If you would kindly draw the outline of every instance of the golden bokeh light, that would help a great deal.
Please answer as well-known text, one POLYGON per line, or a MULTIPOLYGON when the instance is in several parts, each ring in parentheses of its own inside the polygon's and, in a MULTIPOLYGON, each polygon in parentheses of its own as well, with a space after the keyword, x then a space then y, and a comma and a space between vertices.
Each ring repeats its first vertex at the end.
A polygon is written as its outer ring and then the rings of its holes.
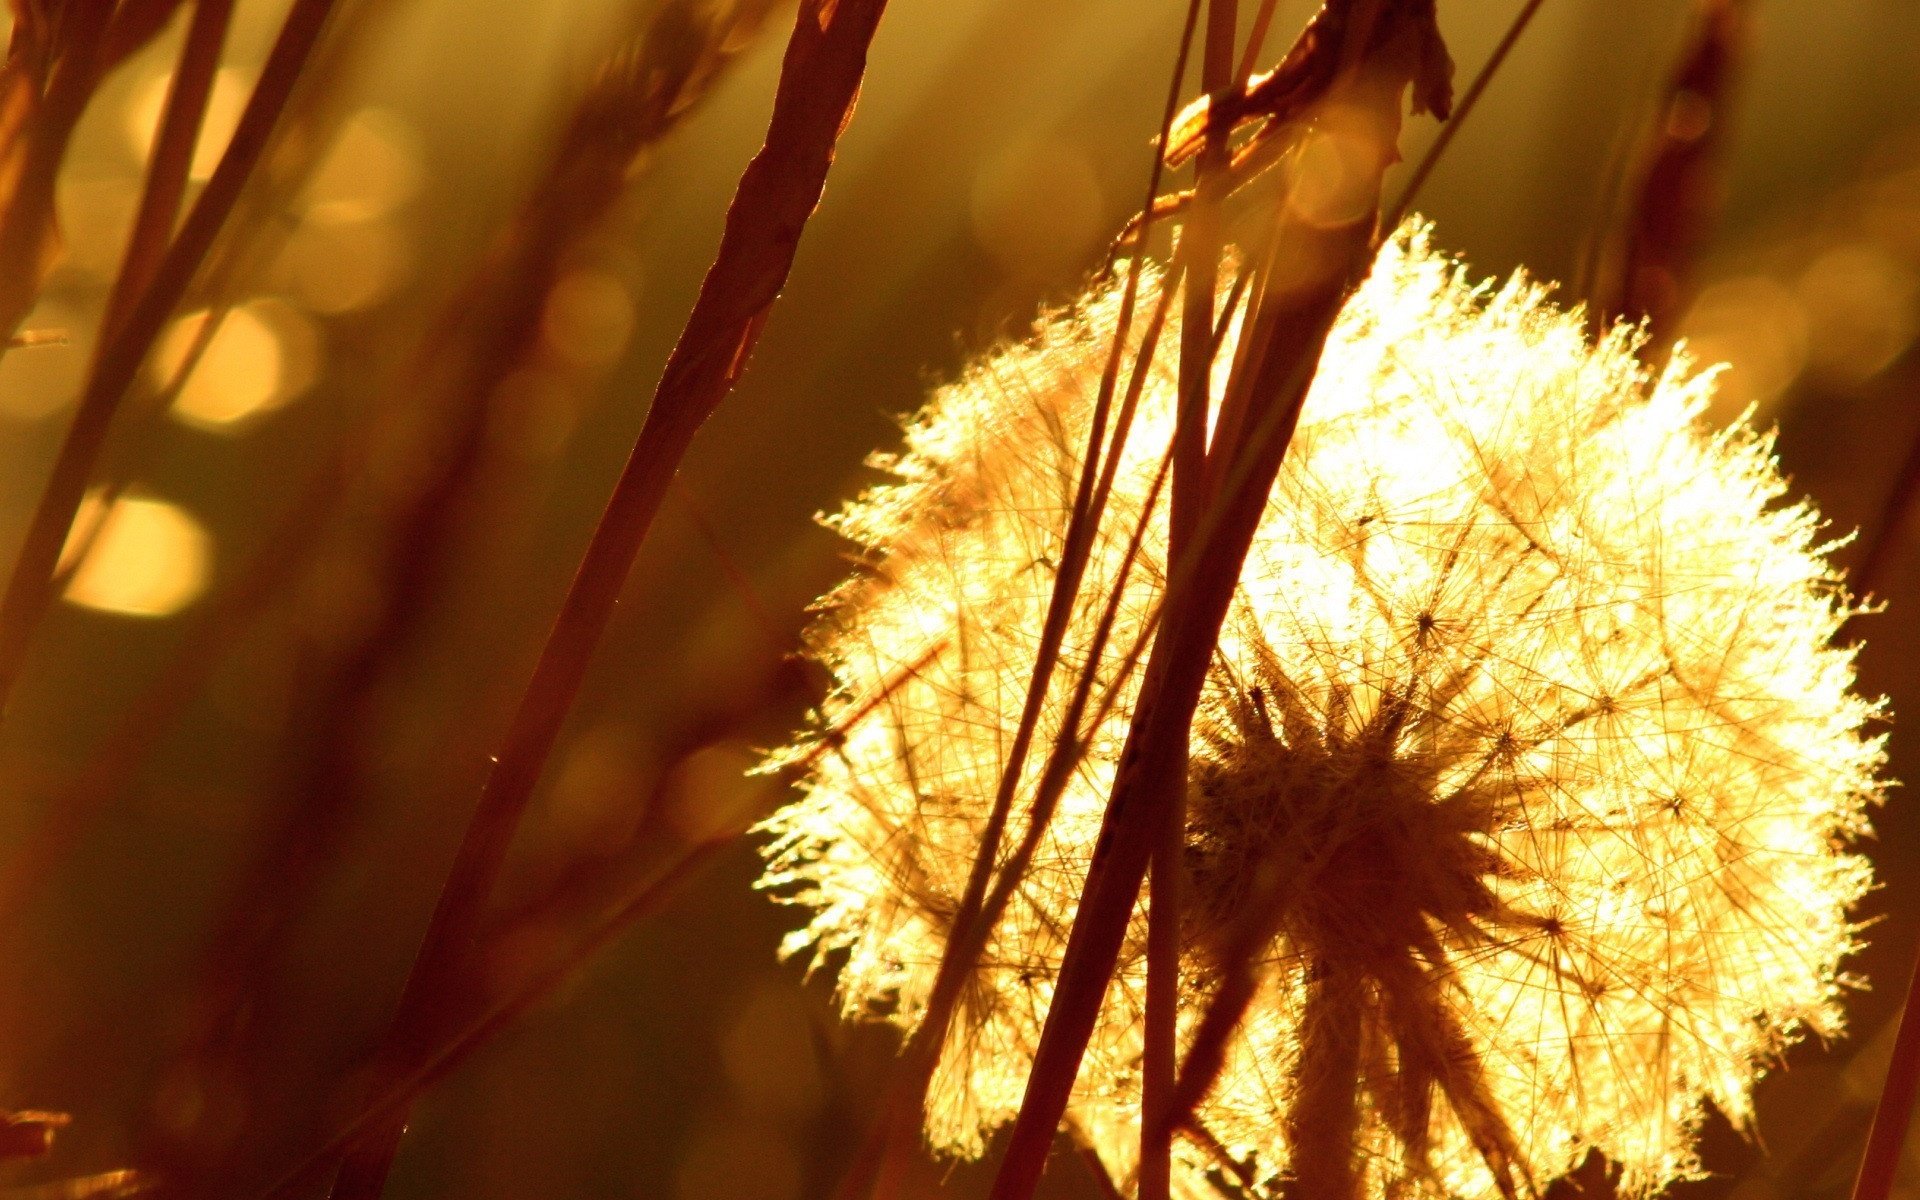
MULTIPOLYGON (((1178 1196, 1216 1196, 1208 1176, 1229 1161, 1257 1195, 1289 1176, 1303 1195, 1487 1200, 1538 1191, 1597 1151, 1613 1164, 1618 1195, 1641 1198, 1701 1171, 1692 1139, 1708 1104, 1746 1127, 1755 1076, 1802 1034, 1832 1035, 1868 863, 1841 847, 1863 835, 1881 761, 1876 705, 1852 695, 1852 652, 1830 645, 1851 606, 1832 584, 1818 515, 1790 502, 1766 441, 1701 424, 1715 381, 1683 360, 1652 372, 1626 329, 1593 344, 1582 323, 1525 280, 1476 288, 1416 230, 1390 244, 1335 328, 1242 574, 1195 721, 1185 835, 1179 1037, 1190 1040, 1237 962, 1254 965, 1256 995, 1175 1152, 1178 1196), (1251 959, 1231 957, 1249 913, 1265 914, 1251 959)), ((837 681, 815 731, 771 764, 803 775, 802 797, 769 821, 767 886, 812 916, 785 946, 835 964, 844 1016, 915 1026, 926 1010, 1025 696, 1119 301, 1111 288, 972 369, 912 422, 893 474, 835 521, 872 567, 830 596, 812 644, 837 681)), ((926 1138, 939 1152, 976 1157, 1019 1108, 1138 696, 1138 669, 1167 573, 1164 493, 1155 489, 1174 425, 1174 372, 1160 363, 1144 387, 1040 713, 1037 746, 1082 747, 1043 828, 1034 812, 1045 752, 1024 761, 999 861, 1023 841, 1033 852, 971 969, 926 1102, 926 1138), (1080 664, 1092 671, 1092 717, 1067 727, 1080 664), (1096 638, 1111 597, 1112 637, 1096 638)), ((1140 1143, 1146 900, 1141 901, 1087 1051, 1065 1123, 1127 1190, 1140 1143)))
POLYGON ((425 186, 426 172, 413 130, 392 114, 380 109, 363 109, 348 119, 316 169, 307 187, 306 219, 333 226, 387 218, 414 200, 425 186))
POLYGON ((1702 290, 1680 323, 1681 338, 1691 354, 1700 361, 1728 363, 1713 403, 1716 414, 1729 419, 1751 406, 1764 414, 1800 377, 1809 362, 1811 334, 1809 315, 1799 295, 1776 279, 1754 273, 1717 282, 1702 290))
POLYGON ((209 580, 213 556, 213 539, 201 523, 179 505, 152 498, 122 496, 101 513, 101 498, 91 495, 74 522, 77 537, 97 525, 83 558, 73 572, 64 596, 69 603, 102 612, 139 617, 165 617, 183 610, 203 593, 209 580))
POLYGON ((542 341, 549 352, 569 364, 585 370, 603 369, 617 362, 626 348, 634 326, 636 314, 632 293, 626 283, 609 271, 583 267, 569 272, 557 280, 548 297, 541 324, 542 341))
POLYGON ((383 218, 340 220, 306 220, 291 234, 275 262, 276 279, 292 299, 309 311, 326 316, 340 315, 370 308, 389 298, 407 279, 413 270, 413 256, 408 242, 390 220, 383 218))
POLYGON ((301 395, 312 383, 321 362, 318 334, 307 317, 283 302, 265 298, 248 301, 219 316, 206 309, 178 318, 163 334, 148 365, 154 387, 163 388, 188 369, 170 411, 175 418, 195 428, 224 433, 235 432, 301 395), (206 343, 197 360, 192 359, 195 347, 204 338, 206 343), (208 335, 209 321, 218 321, 208 335))
MULTIPOLYGON (((222 68, 217 73, 208 98, 206 114, 188 172, 194 181, 204 181, 212 175, 233 134, 251 91, 251 83, 234 68, 222 68)), ((133 95, 125 114, 125 131, 129 146, 140 160, 144 161, 150 153, 164 112, 172 77, 171 72, 158 72, 144 80, 133 95)))
POLYGON ((1920 330, 1920 278, 1913 268, 1870 243, 1841 244, 1816 259, 1801 273, 1795 289, 1809 320, 1811 363, 1845 385, 1856 385, 1881 372, 1906 350, 1920 330))

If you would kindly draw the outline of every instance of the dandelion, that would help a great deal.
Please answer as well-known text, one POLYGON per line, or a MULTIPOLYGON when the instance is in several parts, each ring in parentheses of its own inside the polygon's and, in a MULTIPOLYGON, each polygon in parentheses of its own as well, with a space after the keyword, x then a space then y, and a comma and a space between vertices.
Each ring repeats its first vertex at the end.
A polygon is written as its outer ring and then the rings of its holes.
MULTIPOLYGON (((1745 1126, 1754 1078, 1802 1033, 1834 1036, 1867 862, 1848 851, 1878 793, 1877 705, 1853 696, 1852 652, 1829 645, 1851 608, 1827 563, 1815 512, 1788 499, 1764 437, 1700 424, 1713 373, 1642 366, 1629 328, 1593 341, 1533 283, 1475 286, 1415 228, 1391 242, 1337 324, 1244 569, 1197 718, 1188 785, 1180 1036, 1188 1044, 1233 964, 1235 934, 1258 930, 1256 995, 1175 1148, 1178 1192, 1265 1194, 1288 1178, 1313 1197, 1428 1195, 1477 1200, 1546 1184, 1597 1150, 1619 1167, 1621 1194, 1638 1197, 1699 1172, 1691 1137, 1708 1103, 1745 1126)), ((888 483, 854 502, 834 523, 867 557, 867 569, 828 599, 813 650, 837 680, 817 732, 774 759, 805 766, 801 797, 770 820, 766 885, 811 912, 785 950, 836 956, 845 1014, 914 1028, 921 1019, 983 831, 1033 664, 1119 297, 1106 290, 974 366, 912 422, 888 483)), ((938 1152, 973 1157, 1017 1111, 1123 742, 1167 569, 1161 477, 1176 404, 1171 368, 1152 366, 1041 717, 1040 737, 1080 747, 1079 764, 970 975, 926 1100, 925 1135, 938 1152), (1072 683, 1090 671, 1097 698, 1082 729, 1066 729, 1072 683), (1096 634, 1111 599, 1117 615, 1108 639, 1096 634)), ((1143 897, 1068 1108, 1070 1129, 1123 1181, 1138 1155, 1146 954, 1143 897)), ((1028 759, 1011 828, 1027 823, 1041 766, 1028 759)))

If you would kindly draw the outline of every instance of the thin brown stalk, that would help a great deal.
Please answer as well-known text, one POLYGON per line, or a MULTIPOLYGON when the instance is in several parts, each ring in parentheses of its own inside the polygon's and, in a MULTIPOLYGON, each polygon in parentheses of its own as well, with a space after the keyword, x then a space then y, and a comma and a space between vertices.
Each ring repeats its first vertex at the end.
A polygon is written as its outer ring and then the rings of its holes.
MULTIPOLYGON (((850 117, 885 0, 803 0, 788 48, 765 144, 746 169, 729 210, 719 250, 660 382, 638 440, 591 540, 487 780, 416 958, 382 1057, 402 1065, 420 1060, 446 980, 461 966, 524 810, 667 488, 694 434, 736 384, 790 268, 801 232, 818 203, 839 135, 850 117)), ((390 1122, 373 1131, 351 1151, 332 1192, 336 1200, 369 1200, 378 1195, 397 1147, 402 1122, 390 1122)))
MULTIPOLYGON (((543 177, 466 286, 458 291, 394 389, 395 401, 423 406, 437 421, 413 459, 428 463, 421 479, 381 519, 365 572, 380 603, 347 644, 322 648, 301 723, 301 763, 265 838, 216 921, 202 957, 198 1028, 181 1058, 207 1065, 243 1096, 267 1082, 248 1075, 249 1046, 266 1035, 276 1013, 266 997, 290 929, 309 906, 354 818, 364 809, 365 768, 384 684, 405 663, 452 574, 478 494, 500 468, 490 449, 500 385, 536 351, 544 305, 572 250, 598 229, 630 184, 635 161, 692 112, 776 1, 752 0, 725 8, 677 2, 658 12, 638 45, 615 56, 581 102, 543 177)), ((193 1192, 218 1148, 191 1143, 168 1147, 173 1186, 193 1192)))
POLYGON ((94 488, 101 501, 95 522, 72 527, 51 581, 51 592, 59 595, 86 558, 111 506, 132 484, 154 446, 144 427, 167 412, 234 308, 236 284, 255 277, 296 226, 284 217, 293 196, 309 179, 343 114, 338 83, 400 6, 402 0, 342 0, 330 22, 325 40, 315 49, 302 73, 303 85, 297 89, 279 123, 275 151, 259 164, 230 217, 224 234, 209 251, 181 305, 207 311, 171 375, 156 389, 135 382, 119 419, 135 427, 117 440, 119 451, 106 450, 94 488))
POLYGON ((151 281, 174 230, 184 198, 196 145, 202 134, 204 120, 234 8, 234 0, 193 0, 193 13, 169 87, 161 119, 151 151, 143 191, 118 273, 109 294, 101 324, 102 338, 110 338, 131 305, 151 281))
MULTIPOLYGON (((999 858, 1014 802, 1105 500, 1105 490, 1096 486, 1127 338, 1137 303, 1144 257, 1136 252, 1130 258, 1116 318, 1116 329, 1100 381, 1085 454, 1024 701, 965 888, 958 903, 927 1008, 906 1046, 880 1111, 835 1190, 840 1200, 891 1197, 904 1173, 907 1148, 915 1142, 929 1088, 959 997, 999 912, 987 903, 996 871, 1006 875, 999 858)), ((1190 0, 1163 111, 1162 142, 1175 119, 1202 0, 1190 0)), ((1173 283, 1166 281, 1160 309, 1143 342, 1143 358, 1132 376, 1130 400, 1137 398, 1173 283)), ((1143 212, 1150 221, 1164 166, 1157 156, 1149 175, 1143 212)), ((1106 455, 1109 476, 1124 446, 1126 417, 1121 417, 1106 455)))
POLYGON ((1916 954, 1915 967, 1910 977, 1887 1073, 1877 1100, 1867 1141, 1851 1193, 1852 1200, 1890 1200, 1902 1152, 1920 1094, 1920 1005, 1915 1002, 1920 993, 1920 953, 1916 954))
POLYGON ((9 342, 33 306, 60 251, 54 200, 55 182, 77 124, 110 62, 104 51, 112 15, 109 5, 94 4, 54 10, 16 4, 6 63, 0 70, 0 334, 9 342))
MULTIPOLYGON (((108 451, 107 462, 91 492, 96 502, 86 506, 90 513, 77 514, 49 584, 53 594, 62 594, 92 553, 113 508, 135 481, 145 444, 137 444, 126 453, 116 456, 108 451)), ((200 363, 231 312, 231 304, 224 303, 207 311, 206 318, 199 323, 177 366, 159 387, 149 389, 136 384, 129 405, 149 418, 170 408, 200 363)))
POLYGON ((1379 180, 1395 153, 1403 94, 1414 83, 1419 104, 1445 109, 1444 62, 1430 4, 1356 3, 1329 5, 1311 27, 1315 52, 1332 56, 1322 103, 1335 101, 1368 119, 1374 144, 1367 220, 1309 222, 1283 207, 1272 245, 1308 267, 1306 280, 1285 287, 1268 275, 1248 321, 1242 355, 1228 384, 1206 465, 1205 515, 1189 556, 1174 562, 1146 672, 1023 1101, 992 1193, 997 1200, 1025 1200, 1033 1194, 1067 1103, 1164 819, 1164 804, 1184 780, 1191 723, 1212 654, 1252 538, 1333 320, 1370 263, 1377 236, 1379 180))
MULTIPOLYGON (((1172 492, 1169 519, 1169 559, 1177 562, 1191 550, 1203 503, 1207 419, 1215 354, 1214 305, 1223 240, 1221 202, 1229 181, 1231 146, 1225 124, 1213 123, 1197 156, 1194 195, 1181 232, 1184 301, 1178 374, 1178 413, 1172 452, 1172 492)), ((1177 1074, 1186 814, 1184 779, 1168 797, 1150 865, 1152 883, 1148 919, 1140 1148, 1136 1187, 1140 1200, 1169 1200, 1171 1189, 1171 1137, 1168 1124, 1157 1116, 1170 1102, 1177 1074)), ((1237 0, 1210 0, 1201 87, 1209 97, 1221 96, 1236 83, 1234 57, 1238 20, 1237 0)))
POLYGON ((131 306, 123 323, 104 338, 47 484, 34 511, 0 607, 0 715, 4 714, 37 626, 53 596, 51 581, 61 550, 116 411, 158 333, 185 292, 259 160, 336 0, 294 0, 228 147, 137 302, 131 306))
POLYGON ((1263 0, 1253 22, 1237 68, 1236 76, 1237 80, 1245 80, 1253 74, 1258 63, 1278 9, 1278 0, 1263 0))
MULTIPOLYGON (((222 656, 294 578, 330 515, 351 453, 334 453, 301 486, 275 536, 265 539, 253 560, 233 574, 205 604, 162 671, 125 713, 77 778, 48 807, 47 815, 0 870, 0 925, 4 925, 102 815, 130 788, 144 762, 195 696, 222 656)), ((247 219, 248 210, 275 209, 306 177, 314 155, 274 155, 240 202, 235 236, 224 239, 196 280, 199 293, 224 294, 230 279, 245 274, 258 256, 245 250, 266 241, 282 222, 247 219)), ((132 452, 107 467, 99 485, 99 518, 73 528, 51 583, 59 594, 87 556, 111 506, 133 480, 139 456, 132 452)), ((349 0, 334 19, 329 34, 304 73, 308 82, 334 77, 351 54, 349 44, 366 35, 372 11, 391 8, 395 0, 349 0)), ((165 410, 191 374, 231 306, 216 300, 177 369, 151 396, 135 393, 148 416, 165 410)), ((290 138, 310 146, 323 144, 321 107, 328 88, 309 88, 294 99, 282 124, 290 138)), ((136 6, 122 5, 122 13, 137 16, 136 6)))

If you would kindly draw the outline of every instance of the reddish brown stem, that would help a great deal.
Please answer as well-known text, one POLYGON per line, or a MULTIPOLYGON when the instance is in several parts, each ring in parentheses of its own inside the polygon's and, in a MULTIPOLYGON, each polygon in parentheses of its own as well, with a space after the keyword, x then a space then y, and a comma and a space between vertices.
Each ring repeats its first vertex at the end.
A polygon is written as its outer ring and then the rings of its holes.
MULTIPOLYGON (((1158 833, 1166 796, 1184 783, 1188 732, 1218 632, 1226 614, 1260 507, 1243 501, 1220 512, 1207 536, 1197 542, 1197 560, 1210 564, 1207 572, 1190 574, 1187 588, 1170 587, 1165 616, 1153 647, 1109 806, 1076 916, 1023 1103, 994 1191, 995 1200, 1021 1200, 1032 1195, 1095 1021, 1158 833)), ((1318 312, 1303 311, 1273 343, 1260 372, 1261 392, 1296 412, 1310 369, 1292 387, 1276 362, 1304 357, 1310 368, 1346 290, 1345 281, 1315 289, 1318 312), (1303 346, 1299 335, 1317 328, 1318 336, 1303 346)), ((1262 501, 1294 422, 1290 415, 1266 436, 1252 442, 1244 473, 1262 501)))
MULTIPOLYGON (((514 833, 671 478, 695 433, 737 382, 792 263, 802 231, 820 198, 839 135, 851 114, 884 0, 809 0, 802 4, 785 58, 765 144, 745 170, 730 208, 719 250, 656 391, 640 436, 591 539, 487 781, 415 960, 383 1057, 403 1068, 422 1059, 441 989, 465 959, 514 833)), ((350 1153, 331 1194, 338 1200, 372 1200, 381 1190, 404 1124, 396 1119, 377 1129, 350 1153)))
POLYGON ((1920 1005, 1914 1002, 1920 994, 1920 952, 1916 953, 1915 967, 1910 979, 1887 1073, 1877 1101, 1867 1141, 1852 1192, 1852 1200, 1889 1200, 1907 1133, 1911 1125, 1920 1088, 1920 1005))
MULTIPOLYGON (((1273 245, 1304 269, 1303 276, 1280 281, 1268 274, 1247 330, 1207 460, 1206 514, 1189 555, 1172 564, 1161 627, 1155 640, 1034 1062, 993 1193, 995 1200, 1025 1200, 1033 1194, 1098 1016, 1172 792, 1184 785, 1189 731, 1211 657, 1246 555, 1333 320, 1373 254, 1379 182, 1397 143, 1402 96, 1410 80, 1435 69, 1437 44, 1430 7, 1355 2, 1328 23, 1345 43, 1325 47, 1339 65, 1322 97, 1374 122, 1375 160, 1365 180, 1372 198, 1367 219, 1342 223, 1306 220, 1283 207, 1273 245)), ((1428 96, 1444 97, 1438 79, 1419 78, 1428 96)))
POLYGON ((57 13, 17 5, 5 68, 0 68, 0 336, 0 355, 37 300, 42 284, 58 257, 59 242, 54 202, 56 180, 77 123, 109 63, 101 48, 108 35, 110 5, 72 5, 57 13))
MULTIPOLYGON (((1172 451, 1172 492, 1169 520, 1169 560, 1178 562, 1190 551, 1202 511, 1211 376, 1216 350, 1213 329, 1222 229, 1220 208, 1231 150, 1226 127, 1213 125, 1196 159, 1196 187, 1182 232, 1181 252, 1185 270, 1176 423, 1172 451)), ((1140 1200, 1169 1200, 1171 1189, 1171 1130, 1161 1115, 1171 1100, 1177 1073, 1182 904, 1186 807, 1184 777, 1167 797, 1158 840, 1152 852, 1142 1072, 1142 1111, 1137 1189, 1140 1200)), ((1234 83, 1237 0, 1210 0, 1201 87, 1210 96, 1222 96, 1234 83)))
POLYGON ((233 0, 195 0, 192 19, 169 87, 161 121, 153 144, 143 192, 119 271, 109 295, 101 325, 103 340, 111 338, 130 306, 148 286, 173 233, 185 195, 192 164, 234 8, 233 0))
MULTIPOLYGON (((1128 401, 1115 427, 1103 477, 1102 450, 1139 289, 1143 259, 1137 252, 1129 262, 1113 339, 1101 379, 1075 496, 1021 714, 997 783, 995 796, 956 911, 925 1013, 909 1041, 880 1112, 835 1191, 840 1200, 891 1196, 904 1172, 906 1150, 919 1126, 927 1092, 961 989, 1000 914, 989 897, 997 868, 1003 880, 1014 868, 1000 865, 1000 854, 1015 797, 1106 498, 1112 468, 1119 462, 1132 401, 1137 399, 1166 308, 1166 295, 1144 340, 1142 356, 1130 381, 1128 401)), ((1190 0, 1162 117, 1162 143, 1176 113, 1202 0, 1190 0)), ((1150 221, 1164 168, 1158 155, 1149 173, 1141 237, 1150 221)), ((1044 826, 1037 801, 1029 822, 1044 826)))

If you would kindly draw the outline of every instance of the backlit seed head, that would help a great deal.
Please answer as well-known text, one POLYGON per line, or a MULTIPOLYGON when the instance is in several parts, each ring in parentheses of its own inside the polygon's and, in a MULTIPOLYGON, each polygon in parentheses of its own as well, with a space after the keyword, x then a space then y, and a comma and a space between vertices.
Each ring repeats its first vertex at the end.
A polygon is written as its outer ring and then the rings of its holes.
MULTIPOLYGON (((1870 883, 1867 862, 1849 851, 1880 788, 1876 705, 1853 696, 1852 652, 1829 644, 1849 611, 1809 506, 1789 501, 1764 437, 1700 425, 1713 380, 1684 362, 1650 373, 1626 329, 1594 342, 1533 283, 1475 287, 1415 229, 1392 242, 1337 324, 1242 576, 1197 720, 1189 779, 1181 1032, 1188 1039, 1229 969, 1235 930, 1260 919, 1259 991, 1217 1081, 1175 1147, 1178 1190, 1213 1195, 1208 1178, 1258 1194, 1320 1162, 1356 1194, 1485 1197, 1547 1183, 1596 1149, 1618 1165, 1627 1197, 1697 1173, 1691 1138, 1707 1102, 1745 1126, 1752 1080, 1801 1032, 1838 1033, 1839 964, 1855 943, 1849 907, 1870 883), (1352 1117, 1328 1126, 1326 1095, 1352 1117)), ((888 482, 851 505, 834 524, 867 555, 867 569, 828 599, 813 649, 838 682, 816 733, 774 759, 806 766, 801 797, 769 821, 767 884, 811 913, 786 949, 835 956, 846 1014, 914 1027, 921 1018, 1019 717, 1119 301, 1105 290, 971 368, 912 421, 888 482)), ((1037 730, 1041 749, 1077 732, 1083 758, 965 989, 929 1096, 925 1132, 936 1150, 971 1156, 1017 1111, 1126 730, 1165 575, 1164 492, 1154 492, 1174 421, 1171 365, 1153 366, 1037 730), (1089 670, 1096 680, 1090 728, 1063 729, 1072 682, 1089 670), (1100 612, 1119 593, 1111 639, 1095 644, 1100 612), (1134 528, 1146 530, 1139 562, 1123 569, 1134 528)), ((1144 897, 1068 1109, 1072 1128, 1124 1182, 1137 1154, 1145 964, 1144 897)), ((1044 752, 1027 758, 1008 841, 1023 835, 1044 752)))

